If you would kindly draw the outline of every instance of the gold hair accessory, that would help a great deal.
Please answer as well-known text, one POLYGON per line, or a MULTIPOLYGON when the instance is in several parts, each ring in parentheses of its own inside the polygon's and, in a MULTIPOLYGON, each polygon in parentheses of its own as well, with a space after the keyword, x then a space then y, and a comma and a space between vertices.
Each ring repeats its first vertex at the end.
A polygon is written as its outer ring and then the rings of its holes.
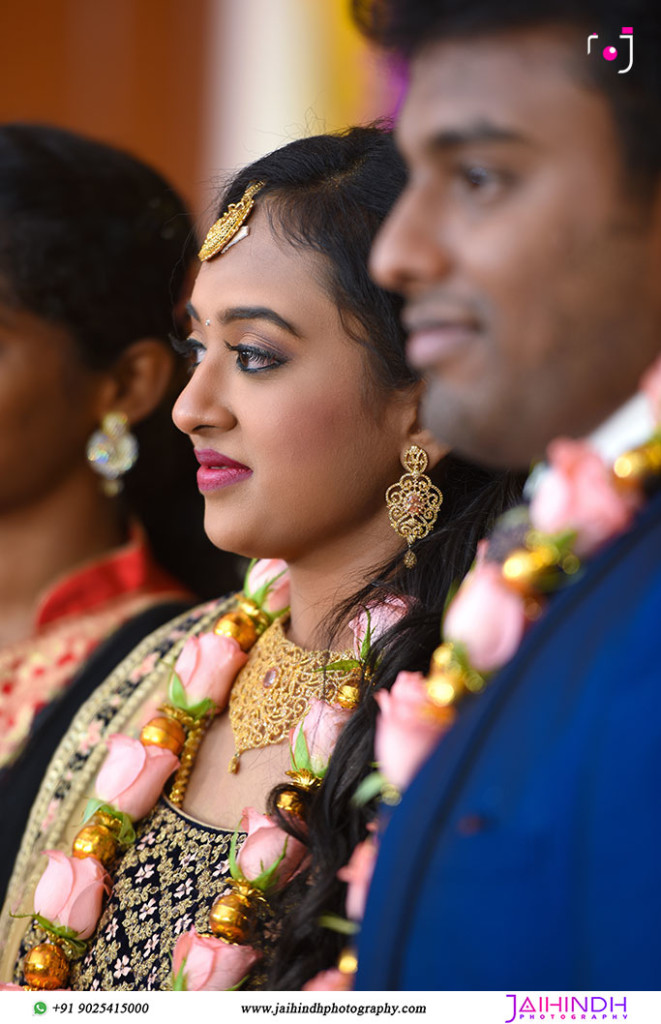
POLYGON ((409 471, 402 475, 397 483, 389 487, 385 496, 390 522, 396 533, 406 541, 408 548, 403 562, 408 569, 416 565, 416 556, 411 549, 414 542, 427 536, 435 525, 443 499, 443 494, 424 473, 428 463, 428 457, 425 451, 417 445, 411 445, 402 456, 402 465, 409 471))
POLYGON ((253 208, 254 204, 254 196, 264 186, 264 182, 258 181, 250 184, 246 189, 242 197, 237 203, 231 204, 225 212, 211 227, 199 252, 198 257, 201 262, 207 261, 223 250, 234 238, 253 208))
POLYGON ((323 671, 324 666, 336 661, 355 659, 355 655, 348 651, 338 654, 326 651, 309 651, 299 648, 285 636, 282 620, 278 619, 263 633, 252 649, 249 661, 240 671, 232 688, 229 701, 229 715, 235 743, 235 752, 228 769, 232 773, 238 772, 240 755, 248 750, 262 748, 282 741, 305 714, 311 698, 316 697, 331 703, 337 702, 338 691, 357 672, 353 666, 346 671, 334 670, 326 675, 323 671))
POLYGON ((101 428, 92 434, 87 445, 87 458, 93 470, 102 477, 102 490, 109 496, 114 496, 122 490, 121 478, 136 462, 138 455, 138 443, 128 426, 128 419, 123 412, 110 412, 103 417, 101 428))

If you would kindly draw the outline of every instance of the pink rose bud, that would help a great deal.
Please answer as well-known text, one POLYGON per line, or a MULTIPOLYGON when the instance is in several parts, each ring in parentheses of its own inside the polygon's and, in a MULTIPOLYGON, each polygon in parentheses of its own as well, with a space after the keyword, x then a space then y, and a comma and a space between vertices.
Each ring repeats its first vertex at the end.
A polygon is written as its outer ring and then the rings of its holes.
POLYGON ((645 394, 649 403, 652 415, 657 425, 661 423, 661 357, 659 357, 649 368, 643 376, 641 383, 641 389, 645 394))
POLYGON ((200 935, 192 928, 187 932, 180 936, 175 944, 173 954, 173 971, 176 977, 183 965, 186 991, 224 991, 235 987, 246 975, 262 955, 249 945, 231 944, 218 938, 200 935))
POLYGON ((392 596, 385 601, 369 606, 352 619, 348 624, 354 638, 354 651, 357 658, 361 657, 362 649, 369 627, 370 635, 369 642, 370 646, 381 636, 405 616, 411 608, 412 600, 397 596, 392 596))
POLYGON ((240 828, 248 833, 237 858, 238 867, 244 877, 252 882, 265 872, 273 871, 266 883, 265 888, 283 888, 302 867, 308 852, 305 845, 275 825, 269 817, 258 813, 252 807, 244 810, 240 828))
POLYGON ((384 776, 400 793, 404 791, 447 729, 435 719, 422 673, 400 671, 390 691, 380 690, 374 694, 380 710, 376 725, 375 740, 375 757, 384 776))
POLYGON ((347 864, 337 872, 338 878, 348 884, 346 899, 346 914, 352 921, 361 922, 364 915, 365 906, 377 856, 377 846, 376 841, 372 836, 368 837, 356 846, 347 864))
POLYGON ((353 983, 351 974, 341 972, 338 968, 332 968, 320 972, 302 986, 302 991, 351 991, 353 983))
POLYGON ((249 571, 246 577, 244 585, 244 592, 247 597, 259 596, 259 592, 270 583, 265 597, 261 601, 261 607, 270 614, 274 615, 285 610, 290 605, 290 582, 287 564, 283 559, 261 559, 249 571))
POLYGON ((235 639, 210 633, 189 637, 183 647, 175 664, 175 671, 184 686, 190 706, 210 698, 219 710, 223 709, 228 702, 230 690, 238 672, 246 662, 248 655, 241 648, 235 639))
MULTIPOLYGON (((339 735, 352 714, 352 710, 329 704, 319 698, 311 698, 306 716, 290 731, 290 743, 292 752, 295 752, 298 738, 302 730, 306 742, 309 760, 309 771, 322 778, 325 773, 339 735)), ((308 766, 296 764, 297 768, 308 766)))
POLYGON ((110 889, 110 880, 104 868, 94 857, 80 859, 68 856, 61 851, 51 850, 46 852, 49 862, 36 888, 34 899, 35 912, 55 925, 72 929, 82 941, 92 935, 100 918, 104 893, 110 889))
POLYGON ((621 494, 611 481, 610 471, 597 453, 586 442, 567 439, 557 439, 548 446, 549 470, 544 476, 530 504, 530 519, 535 529, 550 534, 571 530, 578 532, 574 550, 580 556, 592 554, 600 545, 625 529, 631 520, 637 501, 633 494, 621 494))
POLYGON ((12 990, 19 991, 23 991, 22 986, 11 983, 0 983, 0 991, 7 991, 12 990))
POLYGON ((156 746, 144 746, 140 741, 121 734, 112 734, 107 741, 109 752, 97 777, 96 786, 97 796, 117 810, 127 814, 135 821, 143 817, 156 805, 167 779, 179 765, 179 760, 172 751, 156 746))
POLYGON ((523 598, 504 583, 499 564, 484 562, 468 574, 448 609, 444 624, 444 635, 446 640, 464 644, 470 664, 477 672, 489 672, 499 668, 510 660, 520 645, 527 622, 523 598))

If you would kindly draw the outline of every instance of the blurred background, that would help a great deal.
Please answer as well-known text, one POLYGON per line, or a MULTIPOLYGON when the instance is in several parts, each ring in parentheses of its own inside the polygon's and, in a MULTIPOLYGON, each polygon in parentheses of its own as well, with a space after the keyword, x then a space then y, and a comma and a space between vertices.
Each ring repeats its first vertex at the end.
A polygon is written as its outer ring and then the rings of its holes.
POLYGON ((214 197, 213 180, 294 138, 393 114, 403 87, 397 72, 363 42, 349 20, 349 0, 4 0, 0 36, 0 121, 26 120, 53 123, 127 149, 151 163, 173 181, 206 227, 214 197))

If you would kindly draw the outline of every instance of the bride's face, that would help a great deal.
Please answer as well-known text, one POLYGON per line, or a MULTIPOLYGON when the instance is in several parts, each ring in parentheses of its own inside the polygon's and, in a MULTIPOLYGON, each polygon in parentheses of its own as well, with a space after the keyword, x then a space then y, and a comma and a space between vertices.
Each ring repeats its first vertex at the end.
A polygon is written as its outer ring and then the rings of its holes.
POLYGON ((178 427, 190 436, 201 464, 197 479, 205 500, 205 529, 216 546, 248 556, 281 557, 293 562, 323 546, 360 537, 383 535, 385 489, 401 475, 400 456, 407 443, 407 433, 415 418, 415 400, 410 393, 381 394, 372 383, 368 368, 369 352, 345 333, 337 307, 324 289, 324 258, 274 237, 264 210, 256 209, 249 220, 249 235, 201 267, 191 298, 192 329, 188 344, 195 364, 191 379, 176 403, 173 417, 178 427))

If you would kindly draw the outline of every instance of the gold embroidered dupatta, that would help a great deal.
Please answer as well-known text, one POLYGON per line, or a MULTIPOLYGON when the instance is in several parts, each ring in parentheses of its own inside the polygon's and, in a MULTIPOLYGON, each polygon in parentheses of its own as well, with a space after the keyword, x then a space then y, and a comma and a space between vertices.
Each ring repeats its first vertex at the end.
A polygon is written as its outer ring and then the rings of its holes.
POLYGON ((211 602, 189 611, 163 626, 144 639, 113 671, 77 713, 52 759, 31 812, 14 868, 0 920, 0 981, 11 982, 21 941, 30 919, 13 919, 10 914, 32 912, 34 891, 46 864, 42 854, 47 849, 60 849, 70 854, 72 840, 79 829, 86 803, 94 794, 94 781, 106 755, 105 738, 112 733, 121 732, 137 735, 147 719, 152 716, 165 697, 171 669, 187 637, 211 629, 218 616, 234 604, 234 597, 217 602, 211 602))

